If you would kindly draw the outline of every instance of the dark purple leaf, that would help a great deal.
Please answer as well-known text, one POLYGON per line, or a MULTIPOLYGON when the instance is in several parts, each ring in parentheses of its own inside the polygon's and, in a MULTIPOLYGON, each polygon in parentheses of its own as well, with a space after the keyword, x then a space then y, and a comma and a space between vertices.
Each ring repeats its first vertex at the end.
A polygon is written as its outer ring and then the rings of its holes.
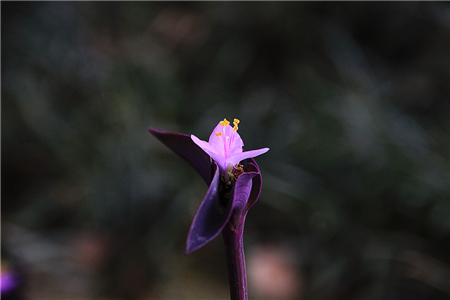
POLYGON ((240 175, 238 179, 235 184, 235 188, 233 192, 232 200, 233 204, 232 213, 230 220, 230 223, 236 228, 244 220, 246 215, 248 211, 256 202, 259 197, 261 190, 262 181, 260 171, 258 166, 252 157, 241 162, 244 167, 244 173, 240 175))
POLYGON ((170 149, 189 163, 199 174, 203 178, 207 185, 210 184, 214 174, 214 165, 211 161, 210 157, 199 147, 192 141, 189 135, 177 133, 167 132, 152 128, 147 129, 165 145, 170 149))
POLYGON ((258 174, 252 178, 252 188, 248 201, 244 210, 244 214, 255 204, 258 199, 261 192, 262 184, 262 179, 259 167, 253 158, 246 160, 247 166, 243 168, 247 172, 255 172, 258 174))
POLYGON ((221 195, 219 190, 220 180, 220 172, 218 167, 217 167, 212 181, 205 197, 195 215, 188 235, 186 247, 186 255, 200 248, 215 238, 222 230, 228 221, 230 217, 232 205, 232 201, 221 199, 221 195))
POLYGON ((236 229, 243 218, 243 217, 246 212, 244 210, 248 202, 249 198, 252 188, 252 179, 259 174, 255 172, 246 172, 241 174, 237 180, 235 184, 234 190, 232 196, 232 212, 230 222, 236 229))

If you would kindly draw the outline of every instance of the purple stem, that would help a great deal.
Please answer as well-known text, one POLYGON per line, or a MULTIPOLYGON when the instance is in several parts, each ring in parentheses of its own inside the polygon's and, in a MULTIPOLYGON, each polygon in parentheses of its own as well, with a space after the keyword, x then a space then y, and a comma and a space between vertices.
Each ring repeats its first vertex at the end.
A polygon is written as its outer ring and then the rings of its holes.
POLYGON ((230 300, 248 300, 247 282, 243 238, 243 234, 245 219, 245 215, 236 229, 230 221, 222 231, 225 247, 229 278, 230 290, 230 300))

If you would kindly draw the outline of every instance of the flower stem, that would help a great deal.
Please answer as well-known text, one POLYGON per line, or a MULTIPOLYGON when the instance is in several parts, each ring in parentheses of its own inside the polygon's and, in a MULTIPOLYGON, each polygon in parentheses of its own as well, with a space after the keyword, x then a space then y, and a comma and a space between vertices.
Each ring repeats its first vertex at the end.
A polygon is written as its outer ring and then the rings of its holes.
POLYGON ((226 225, 222 232, 225 247, 228 270, 230 289, 230 300, 248 300, 247 284, 245 260, 243 240, 244 220, 242 220, 237 228, 234 227, 231 222, 226 225))

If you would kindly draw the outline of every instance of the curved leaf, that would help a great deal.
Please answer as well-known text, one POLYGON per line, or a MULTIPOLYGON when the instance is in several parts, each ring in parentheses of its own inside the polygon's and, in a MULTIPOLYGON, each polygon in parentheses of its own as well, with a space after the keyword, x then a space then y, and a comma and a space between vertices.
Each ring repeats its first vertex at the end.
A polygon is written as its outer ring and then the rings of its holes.
POLYGON ((259 197, 261 192, 262 186, 262 180, 261 173, 259 167, 255 161, 254 159, 249 159, 247 164, 247 168, 244 168, 246 172, 255 172, 258 174, 252 178, 252 187, 249 198, 245 207, 244 212, 245 213, 255 204, 259 197))
POLYGON ((246 172, 241 174, 237 180, 235 184, 234 190, 232 196, 232 212, 230 222, 236 229, 242 220, 246 212, 245 208, 248 202, 252 189, 252 178, 259 174, 255 172, 246 172))
POLYGON ((201 148, 194 143, 189 135, 182 134, 178 133, 167 132, 152 128, 149 128, 148 131, 161 141, 161 142, 178 155, 187 161, 199 174, 204 180, 207 185, 210 185, 214 174, 214 165, 211 161, 209 155, 204 152, 201 148))
POLYGON ((186 255, 202 247, 215 238, 222 230, 228 221, 230 217, 232 205, 232 201, 222 201, 219 189, 220 181, 220 172, 217 166, 215 173, 205 197, 195 215, 187 238, 186 249, 186 255))

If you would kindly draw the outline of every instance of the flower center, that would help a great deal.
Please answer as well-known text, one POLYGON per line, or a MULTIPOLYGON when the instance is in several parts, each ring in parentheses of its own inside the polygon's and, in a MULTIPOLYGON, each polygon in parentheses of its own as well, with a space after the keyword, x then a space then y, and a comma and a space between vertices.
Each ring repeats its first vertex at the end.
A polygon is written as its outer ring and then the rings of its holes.
POLYGON ((232 145, 233 147, 235 133, 237 132, 240 121, 239 119, 234 119, 233 123, 234 127, 232 128, 232 132, 227 134, 226 129, 230 123, 226 118, 222 121, 220 121, 220 125, 222 126, 222 131, 216 132, 215 133, 216 136, 220 137, 223 143, 224 149, 224 154, 225 158, 227 158, 231 155, 232 145))

